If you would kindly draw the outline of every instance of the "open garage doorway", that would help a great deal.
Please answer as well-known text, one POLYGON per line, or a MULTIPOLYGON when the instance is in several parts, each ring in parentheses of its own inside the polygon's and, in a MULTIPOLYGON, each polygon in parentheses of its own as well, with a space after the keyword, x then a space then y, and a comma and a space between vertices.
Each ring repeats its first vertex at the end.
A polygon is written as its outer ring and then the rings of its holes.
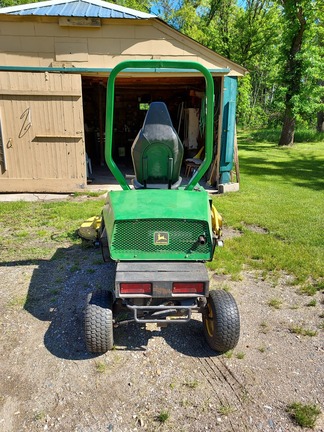
MULTIPOLYGON (((205 115, 205 103, 204 99, 205 83, 204 78, 199 76, 184 77, 166 76, 159 75, 159 77, 120 77, 116 79, 114 119, 113 150, 113 156, 116 163, 125 176, 130 178, 134 175, 131 153, 132 144, 143 124, 145 116, 151 102, 162 101, 167 105, 173 124, 184 146, 183 171, 183 177, 186 173, 185 159, 194 157, 201 150, 200 154, 203 158, 205 115)), ((83 76, 82 81, 83 107, 84 117, 85 143, 88 160, 88 181, 95 183, 105 181, 111 174, 106 164, 104 155, 105 137, 105 122, 107 77, 95 77, 83 76)), ((215 154, 217 150, 217 136, 220 99, 221 77, 215 77, 215 131, 214 142, 215 154)))

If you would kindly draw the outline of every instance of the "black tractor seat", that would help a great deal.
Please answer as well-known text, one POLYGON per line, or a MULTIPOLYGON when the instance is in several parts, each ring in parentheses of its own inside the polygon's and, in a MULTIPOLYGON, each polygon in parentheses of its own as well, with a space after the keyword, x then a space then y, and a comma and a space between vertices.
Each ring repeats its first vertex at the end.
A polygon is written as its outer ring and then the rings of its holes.
POLYGON ((134 141, 131 151, 135 174, 135 178, 132 183, 136 189, 177 189, 180 185, 182 180, 180 173, 183 156, 183 146, 177 133, 173 126, 167 107, 164 102, 153 102, 150 106, 145 118, 143 126, 134 141))

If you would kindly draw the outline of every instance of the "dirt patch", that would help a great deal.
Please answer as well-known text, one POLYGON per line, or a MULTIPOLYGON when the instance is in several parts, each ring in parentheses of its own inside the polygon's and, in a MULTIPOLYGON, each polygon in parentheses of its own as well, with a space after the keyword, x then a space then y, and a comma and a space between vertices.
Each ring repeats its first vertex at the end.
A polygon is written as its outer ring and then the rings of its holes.
MULTIPOLYGON (((83 309, 87 293, 106 286, 114 276, 114 265, 102 264, 99 250, 74 247, 59 249, 50 260, 4 262, 0 268, 1 292, 0 308, 1 342, 0 429, 5 432, 36 431, 84 432, 131 431, 301 431, 286 411, 287 405, 296 402, 318 404, 323 412, 324 399, 323 332, 323 295, 320 291, 313 297, 298 295, 285 276, 275 283, 261 278, 257 273, 245 271, 241 281, 235 282, 211 276, 212 286, 216 287, 225 283, 237 300, 241 316, 241 338, 235 350, 228 355, 218 356, 208 348, 203 337, 201 320, 199 315, 188 324, 171 326, 161 330, 150 324, 146 330, 134 324, 117 328, 114 333, 116 349, 100 357, 86 354, 82 331, 83 323, 83 309), (315 336, 307 336, 297 333, 298 328, 313 331, 315 336), (315 298, 316 305, 307 306, 315 298)), ((324 424, 322 416, 318 421, 315 430, 324 432, 324 424)))

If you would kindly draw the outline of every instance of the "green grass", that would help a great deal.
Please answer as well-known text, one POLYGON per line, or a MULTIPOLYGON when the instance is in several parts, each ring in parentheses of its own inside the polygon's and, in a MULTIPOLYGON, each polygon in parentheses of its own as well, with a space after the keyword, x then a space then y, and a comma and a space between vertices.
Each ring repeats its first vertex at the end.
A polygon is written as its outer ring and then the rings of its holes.
POLYGON ((34 420, 37 421, 41 421, 45 419, 46 415, 47 414, 43 411, 39 411, 41 412, 37 412, 34 416, 34 420))
POLYGON ((224 357, 229 359, 233 357, 233 350, 230 350, 224 353, 224 357))
POLYGON ((217 411, 220 415, 227 416, 232 413, 235 412, 235 408, 233 406, 229 405, 219 405, 221 406, 217 407, 217 411))
POLYGON ((268 305, 273 308, 276 309, 280 309, 282 305, 282 301, 276 298, 275 298, 268 300, 268 305))
POLYGON ((96 363, 95 361, 95 368, 98 373, 102 374, 106 372, 107 370, 107 364, 105 362, 101 361, 97 361, 96 363))
POLYGON ((287 407, 287 410, 291 416, 299 426, 304 427, 310 428, 314 428, 317 419, 321 412, 318 406, 309 404, 303 404, 295 402, 287 407))
POLYGON ((164 423, 169 419, 170 415, 168 411, 164 410, 162 411, 161 411, 157 417, 157 419, 160 423, 164 423))
POLYGON ((317 331, 315 330, 307 329, 301 326, 292 326, 290 329, 291 333, 292 333, 304 336, 308 336, 312 337, 317 335, 317 331))
MULTIPOLYGON (((250 135, 252 139, 259 142, 278 143, 281 133, 281 129, 265 129, 261 130, 251 131, 250 135)), ((296 131, 294 141, 296 143, 319 142, 323 142, 323 135, 315 130, 300 129, 296 131)))
POLYGON ((98 191, 100 192, 90 191, 86 191, 82 192, 76 192, 71 195, 76 198, 77 197, 98 197, 102 196, 106 194, 106 192, 98 191))
POLYGON ((19 309, 24 307, 24 306, 26 302, 26 296, 18 296, 11 298, 8 303, 8 307, 17 308, 19 309))
POLYGON ((191 380, 193 381, 188 380, 183 384, 187 387, 193 389, 197 388, 199 385, 199 381, 197 380, 191 380))
POLYGON ((320 283, 307 284, 302 286, 301 286, 298 292, 298 293, 302 295, 313 296, 318 292, 316 291, 320 291, 324 289, 324 281, 323 281, 320 283))
POLYGON ((278 147, 275 140, 260 142, 248 135, 241 135, 239 139, 240 179, 240 192, 214 196, 214 203, 223 217, 225 227, 231 227, 238 230, 242 235, 226 240, 224 248, 217 249, 215 258, 209 267, 221 274, 231 274, 234 278, 238 277, 244 266, 260 270, 267 273, 285 272, 295 276, 295 282, 315 285, 314 280, 323 281, 324 275, 324 234, 324 142, 309 142, 286 148, 278 147))
MULTIPOLYGON (((245 268, 261 270, 263 277, 269 275, 274 279, 283 272, 293 275, 296 283, 304 286, 304 293, 315 293, 324 287, 324 187, 324 142, 317 141, 321 135, 302 132, 297 140, 304 140, 310 142, 297 144, 288 148, 278 148, 277 143, 277 131, 258 131, 257 133, 243 134, 239 135, 239 151, 241 180, 239 192, 215 196, 214 203, 223 216, 225 228, 231 227, 239 231, 241 235, 225 241, 225 247, 217 249, 215 259, 209 264, 210 268, 221 274, 228 274, 239 280, 241 271, 245 268)), ((59 247, 66 247, 81 242, 77 235, 77 230, 83 221, 92 216, 100 214, 104 200, 93 195, 80 201, 73 198, 60 202, 3 202, 0 207, 0 257, 3 261, 16 259, 25 260, 50 258, 59 247)))
POLYGON ((314 299, 312 300, 305 305, 308 307, 315 307, 317 303, 318 302, 314 299))
POLYGON ((244 359, 245 355, 245 353, 243 352, 240 352, 236 353, 236 358, 239 359, 244 359))
POLYGON ((264 321, 260 323, 260 332, 264 334, 268 333, 269 332, 269 328, 268 324, 264 321))
POLYGON ((105 200, 92 199, 90 196, 86 201, 80 202, 76 202, 72 199, 60 202, 7 202, 1 203, 0 210, 0 257, 2 261, 17 259, 18 255, 20 260, 43 259, 50 258, 59 246, 69 246, 80 242, 77 231, 83 221, 92 216, 100 214, 105 200))

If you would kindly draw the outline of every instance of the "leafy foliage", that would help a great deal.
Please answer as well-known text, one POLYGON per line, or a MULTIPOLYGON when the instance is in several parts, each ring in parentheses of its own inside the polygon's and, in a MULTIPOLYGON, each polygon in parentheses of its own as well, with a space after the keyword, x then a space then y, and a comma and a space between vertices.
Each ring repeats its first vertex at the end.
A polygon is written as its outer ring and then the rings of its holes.
POLYGON ((139 11, 146 12, 146 13, 149 12, 149 3, 151 3, 147 0, 109 0, 110 3, 114 3, 119 5, 122 6, 131 8, 139 11))
POLYGON ((321 412, 317 405, 307 404, 302 404, 298 402, 292 403, 294 404, 289 405, 287 409, 290 414, 294 419, 299 426, 303 427, 314 428, 317 419, 321 412))
POLYGON ((322 79, 324 73, 323 56, 323 23, 324 7, 323 0, 247 0, 243 2, 236 0, 158 0, 150 3, 157 14, 175 28, 220 54, 246 67, 249 71, 249 76, 242 78, 239 84, 238 113, 238 121, 241 126, 250 127, 278 126, 283 124, 287 102, 295 125, 303 127, 315 126, 317 113, 323 111, 324 89, 322 79), (292 43, 300 43, 300 49, 296 55, 292 56, 292 43), (302 34, 296 37, 302 22, 305 23, 302 34))
MULTIPOLYGON (((317 127, 319 131, 324 132, 324 61, 324 0, 139 0, 111 0, 112 3, 146 12, 152 12, 181 32, 220 54, 248 69, 249 74, 240 80, 237 113, 238 125, 248 128, 281 126, 286 123, 290 129, 292 140, 295 128, 317 127)), ((30 3, 36 0, 0 0, 1 7, 19 4, 30 3)))
POLYGON ((39 1, 37 0, 0 0, 0 7, 6 7, 19 5, 32 3, 36 3, 39 1))

